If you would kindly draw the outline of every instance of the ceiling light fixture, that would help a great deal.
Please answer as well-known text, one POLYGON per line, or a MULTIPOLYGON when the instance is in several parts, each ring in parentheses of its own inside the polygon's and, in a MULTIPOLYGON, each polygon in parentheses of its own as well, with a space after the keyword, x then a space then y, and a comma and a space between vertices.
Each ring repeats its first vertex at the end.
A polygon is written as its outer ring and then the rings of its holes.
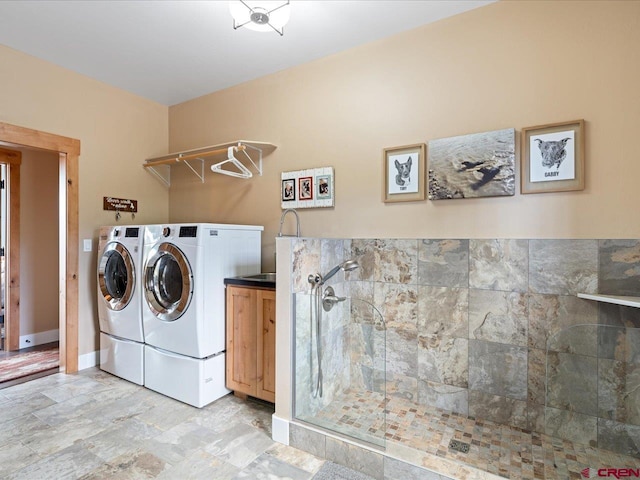
POLYGON ((290 15, 290 1, 249 1, 237 0, 229 2, 230 12, 233 18, 233 28, 237 29, 245 26, 249 29, 257 31, 275 31, 282 36, 284 25, 289 21, 290 15))

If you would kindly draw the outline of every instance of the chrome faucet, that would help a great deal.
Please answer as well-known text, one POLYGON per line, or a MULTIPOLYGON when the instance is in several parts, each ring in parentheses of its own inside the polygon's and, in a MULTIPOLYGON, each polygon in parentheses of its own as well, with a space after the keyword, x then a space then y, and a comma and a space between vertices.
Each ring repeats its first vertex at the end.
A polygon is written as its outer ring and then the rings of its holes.
POLYGON ((300 237, 300 222, 298 214, 296 210, 294 209, 289 208, 284 210, 281 216, 280 222, 280 226, 279 230, 278 237, 282 237, 283 236, 282 231, 283 226, 286 215, 290 212, 291 212, 295 215, 296 219, 296 237, 300 237))

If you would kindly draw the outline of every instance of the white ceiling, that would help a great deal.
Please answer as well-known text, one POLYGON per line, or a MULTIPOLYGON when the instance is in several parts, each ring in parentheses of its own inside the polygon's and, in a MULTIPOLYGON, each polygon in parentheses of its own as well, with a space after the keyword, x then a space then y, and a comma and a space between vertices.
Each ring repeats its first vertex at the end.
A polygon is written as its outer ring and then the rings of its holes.
POLYGON ((331 1, 291 0, 291 21, 285 26, 283 38, 274 32, 264 33, 243 29, 233 30, 227 1, 81 0, 46 1, 40 0, 0 0, 0 43, 10 47, 165 105, 173 105, 196 97, 407 30, 490 3, 496 0, 417 0, 331 1))

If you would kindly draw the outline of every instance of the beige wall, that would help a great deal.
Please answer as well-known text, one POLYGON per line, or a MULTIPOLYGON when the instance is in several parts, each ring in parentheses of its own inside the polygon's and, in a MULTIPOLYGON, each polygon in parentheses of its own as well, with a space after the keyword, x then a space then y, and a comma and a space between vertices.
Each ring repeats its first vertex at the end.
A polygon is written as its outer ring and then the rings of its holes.
POLYGON ((183 167, 174 167, 174 182, 170 192, 170 219, 265 224, 263 268, 273 269, 273 254, 280 213, 280 172, 322 166, 335 166, 336 209, 300 210, 303 235, 328 237, 595 238, 640 237, 640 223, 632 213, 640 202, 637 138, 640 127, 640 95, 636 94, 640 68, 640 1, 503 1, 392 37, 171 107, 169 111, 171 152, 245 138, 275 143, 279 148, 264 160, 264 176, 245 181, 208 172, 204 186, 183 167), (439 138, 498 129, 524 127, 583 118, 586 122, 586 189, 581 192, 519 195, 519 170, 517 195, 508 197, 387 204, 381 202, 382 149, 439 138))
POLYGON ((166 188, 141 167, 146 158, 166 153, 168 144, 168 108, 0 45, 0 121, 78 139, 82 142, 79 166, 79 223, 80 247, 84 238, 93 239, 93 252, 79 254, 79 354, 85 354, 98 350, 98 329, 95 284, 97 236, 99 226, 115 223, 114 214, 102 211, 102 196, 113 196, 138 200, 139 213, 134 220, 124 215, 119 224, 165 222, 168 217, 168 194, 166 188))
POLYGON ((20 304, 20 336, 59 329, 58 311, 59 297, 58 276, 59 272, 58 227, 58 175, 59 159, 56 153, 23 150, 20 187, 20 304))
POLYGON ((95 286, 97 227, 115 223, 113 214, 101 211, 103 195, 138 199, 140 212, 135 219, 124 217, 120 224, 153 223, 167 221, 208 221, 265 224, 263 268, 271 270, 280 210, 280 172, 332 164, 336 170, 336 209, 300 210, 303 235, 334 237, 492 237, 557 238, 640 237, 640 223, 629 214, 640 199, 640 164, 634 142, 640 127, 640 99, 635 88, 640 69, 640 1, 508 2, 495 4, 169 108, 149 101, 0 45, 0 121, 80 139, 82 150, 80 160, 80 239, 93 238, 94 252, 80 254, 79 354, 98 349, 95 286), (389 205, 381 203, 381 149, 460 134, 578 119, 586 119, 586 190, 579 192, 433 202, 429 201, 389 205), (207 172, 204 185, 184 167, 173 167, 173 185, 170 192, 140 166, 146 157, 228 141, 243 138, 272 142, 279 148, 265 159, 263 176, 244 181, 207 172))

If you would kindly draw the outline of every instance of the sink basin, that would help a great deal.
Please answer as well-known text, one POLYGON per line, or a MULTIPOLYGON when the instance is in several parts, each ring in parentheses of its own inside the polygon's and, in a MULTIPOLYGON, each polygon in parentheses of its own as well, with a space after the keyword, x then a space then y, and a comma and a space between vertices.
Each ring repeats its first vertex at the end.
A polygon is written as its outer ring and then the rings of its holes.
POLYGON ((224 285, 250 286, 261 288, 265 288, 270 289, 275 288, 276 282, 276 273, 262 273, 258 274, 244 275, 224 279, 224 285))
POLYGON ((259 274, 258 274, 243 276, 241 278, 253 280, 271 282, 275 282, 276 280, 276 273, 261 273, 259 274))

